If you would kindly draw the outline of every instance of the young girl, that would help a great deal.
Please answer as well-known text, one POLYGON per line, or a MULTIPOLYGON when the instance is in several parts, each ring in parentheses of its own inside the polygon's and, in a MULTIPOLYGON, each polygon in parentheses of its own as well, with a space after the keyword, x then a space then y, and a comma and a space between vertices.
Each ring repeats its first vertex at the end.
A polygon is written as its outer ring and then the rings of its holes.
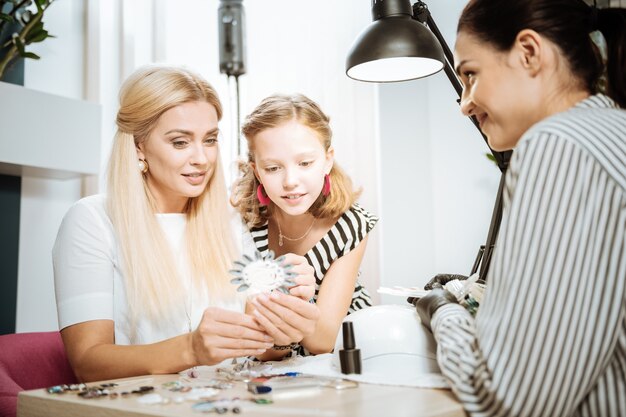
POLYGON ((464 85, 461 107, 465 115, 475 115, 493 150, 515 149, 505 181, 503 218, 484 299, 475 319, 444 290, 434 290, 416 306, 424 324, 431 326, 438 345, 438 363, 470 416, 626 416, 626 128, 626 9, 596 9, 579 0, 530 0, 526 1, 474 0, 467 5, 460 18, 456 44, 456 69, 464 85))
MULTIPOLYGON (((248 142, 249 153, 248 162, 241 166, 243 176, 235 183, 231 200, 250 229, 256 249, 263 253, 272 250, 278 256, 287 254, 294 264, 300 258, 312 267, 316 282, 314 299, 320 311, 320 318, 314 333, 302 339, 299 354, 332 352, 342 319, 348 314, 371 305, 370 295, 358 282, 359 268, 365 249, 368 235, 378 219, 355 203, 359 193, 353 191, 351 181, 334 161, 334 151, 331 145, 331 131, 328 118, 315 102, 300 94, 288 95, 274 95, 267 98, 246 118, 242 130, 248 142)), ((265 307, 256 302, 256 308, 263 312, 265 307)))

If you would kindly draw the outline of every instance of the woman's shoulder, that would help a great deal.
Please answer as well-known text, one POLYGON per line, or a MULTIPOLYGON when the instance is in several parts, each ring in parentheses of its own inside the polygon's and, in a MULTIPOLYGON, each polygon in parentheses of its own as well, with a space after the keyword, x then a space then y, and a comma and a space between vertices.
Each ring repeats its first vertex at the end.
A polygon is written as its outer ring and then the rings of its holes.
POLYGON ((97 194, 82 198, 74 203, 72 205, 68 210, 67 215, 71 215, 83 213, 88 212, 96 212, 100 213, 106 211, 106 196, 103 194, 97 194))
POLYGON ((524 153, 524 148, 531 146, 534 150, 535 158, 541 158, 544 153, 558 149, 564 152, 566 148, 592 159, 604 169, 621 185, 626 188, 626 110, 620 109, 613 100, 603 94, 598 94, 589 97, 566 111, 554 115, 536 124, 526 133, 513 154, 524 153))
POLYGON ((93 225, 95 224, 102 225, 102 222, 109 223, 109 218, 106 211, 106 197, 103 193, 82 198, 75 202, 68 210, 63 220, 63 223, 79 223, 84 227, 87 225, 93 225))
POLYGON ((95 195, 80 199, 71 206, 61 222, 55 243, 54 253, 58 252, 62 248, 77 246, 90 247, 94 245, 106 245, 111 246, 114 239, 113 227, 106 212, 106 197, 103 195, 95 195))
POLYGON ((529 129, 520 142, 531 140, 546 134, 569 141, 580 143, 584 148, 599 142, 626 142, 626 110, 619 108, 611 98, 602 94, 597 94, 586 98, 567 110, 553 115, 539 122, 529 129))

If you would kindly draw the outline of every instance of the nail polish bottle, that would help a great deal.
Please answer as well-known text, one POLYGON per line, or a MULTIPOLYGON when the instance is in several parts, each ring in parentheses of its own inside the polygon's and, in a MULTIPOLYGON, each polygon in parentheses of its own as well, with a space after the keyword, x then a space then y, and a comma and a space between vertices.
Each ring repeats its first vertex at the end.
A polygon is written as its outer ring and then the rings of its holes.
POLYGON ((339 349, 339 354, 341 369, 342 374, 361 374, 361 362, 360 349, 356 349, 354 336, 353 323, 349 321, 342 323, 343 343, 343 349, 339 349))

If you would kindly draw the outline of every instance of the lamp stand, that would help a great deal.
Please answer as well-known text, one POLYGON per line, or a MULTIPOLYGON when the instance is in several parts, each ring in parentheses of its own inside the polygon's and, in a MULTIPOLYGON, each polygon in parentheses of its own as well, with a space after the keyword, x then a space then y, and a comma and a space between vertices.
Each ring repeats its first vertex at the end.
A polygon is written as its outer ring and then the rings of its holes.
MULTIPOLYGON (((495 245, 502 217, 502 212, 503 208, 502 201, 503 190, 505 181, 505 176, 512 153, 512 151, 501 152, 495 151, 489 146, 487 138, 481 130, 477 120, 475 116, 468 116, 478 130, 489 148, 501 172, 498 190, 485 245, 484 246, 484 252, 481 246, 478 256, 472 269, 472 274, 480 267, 479 278, 486 281, 492 254, 495 245)), ((433 19, 426 4, 422 1, 417 1, 413 6, 413 18, 423 24, 427 25, 441 45, 445 56, 444 70, 448 78, 458 95, 457 103, 460 104, 460 100, 463 90, 460 82, 453 68, 453 56, 451 51, 433 19)))

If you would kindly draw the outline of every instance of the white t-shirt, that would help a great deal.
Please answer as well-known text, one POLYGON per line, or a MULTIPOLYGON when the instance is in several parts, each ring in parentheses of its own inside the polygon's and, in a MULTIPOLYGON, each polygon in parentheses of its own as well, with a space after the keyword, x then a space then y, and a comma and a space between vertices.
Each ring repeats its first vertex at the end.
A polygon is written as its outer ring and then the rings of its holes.
MULTIPOLYGON (((122 261, 122 257, 112 224, 105 208, 106 198, 104 194, 83 198, 72 206, 62 221, 53 250, 54 273, 58 318, 60 329, 79 323, 94 320, 113 320, 115 324, 115 344, 131 344, 128 314, 128 307, 125 290, 122 261)), ((153 323, 146 319, 140 319, 137 324, 135 344, 146 344, 161 341, 188 332, 189 326, 187 316, 183 311, 179 317, 173 317, 165 323, 153 323)), ((174 252, 175 259, 186 259, 183 253, 186 218, 185 214, 157 214, 157 219, 174 252)), ((204 310, 210 306, 219 307, 239 312, 244 312, 244 304, 242 299, 225 302, 210 302, 203 291, 193 291, 189 307, 192 330, 197 328, 204 310)), ((181 278, 181 285, 187 290, 190 284, 189 267, 181 262, 178 266, 181 278)))

